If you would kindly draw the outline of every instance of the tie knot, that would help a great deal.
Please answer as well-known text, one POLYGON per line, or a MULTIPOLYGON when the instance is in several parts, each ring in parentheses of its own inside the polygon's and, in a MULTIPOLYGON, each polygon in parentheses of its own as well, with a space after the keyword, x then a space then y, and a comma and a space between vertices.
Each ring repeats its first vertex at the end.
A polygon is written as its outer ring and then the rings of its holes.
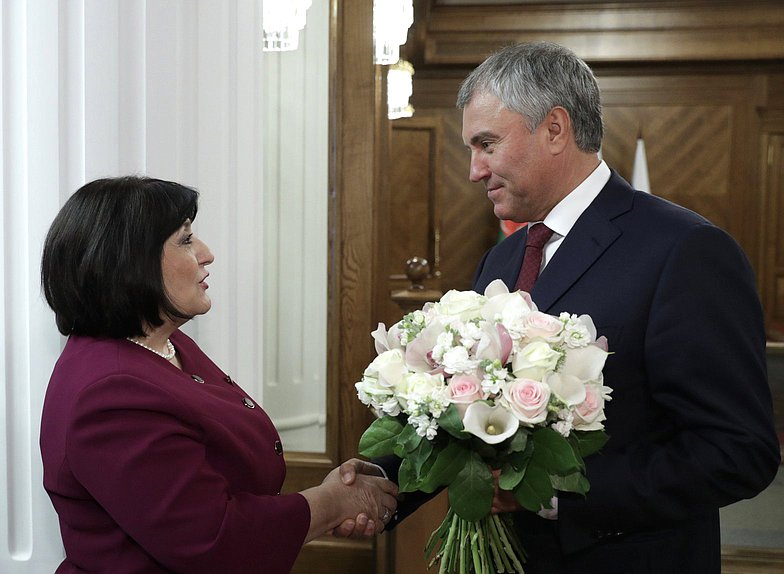
POLYGON ((544 245, 549 240, 554 231, 542 223, 535 224, 529 229, 527 237, 526 246, 529 246, 541 249, 544 245))

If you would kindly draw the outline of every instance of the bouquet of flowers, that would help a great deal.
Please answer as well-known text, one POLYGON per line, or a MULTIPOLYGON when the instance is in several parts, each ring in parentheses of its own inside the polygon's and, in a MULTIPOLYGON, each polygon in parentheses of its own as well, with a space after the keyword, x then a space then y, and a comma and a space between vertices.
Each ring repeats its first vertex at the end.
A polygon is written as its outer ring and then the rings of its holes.
POLYGON ((524 553, 514 534, 510 515, 490 514, 496 479, 498 488, 512 492, 521 506, 535 512, 552 507, 555 490, 585 494, 590 487, 584 475, 584 457, 599 450, 608 438, 603 430, 604 406, 612 389, 603 385, 602 369, 608 355, 606 340, 597 336, 592 318, 564 313, 557 317, 539 312, 527 292, 510 292, 499 279, 490 284, 483 295, 470 291, 449 291, 441 299, 407 315, 388 330, 383 323, 372 333, 378 355, 355 386, 359 397, 378 417, 360 438, 359 453, 370 458, 394 454, 401 458, 399 481, 400 492, 432 492, 447 486, 450 509, 440 527, 433 533, 425 550, 431 564, 440 563, 440 572, 523 572, 524 553))

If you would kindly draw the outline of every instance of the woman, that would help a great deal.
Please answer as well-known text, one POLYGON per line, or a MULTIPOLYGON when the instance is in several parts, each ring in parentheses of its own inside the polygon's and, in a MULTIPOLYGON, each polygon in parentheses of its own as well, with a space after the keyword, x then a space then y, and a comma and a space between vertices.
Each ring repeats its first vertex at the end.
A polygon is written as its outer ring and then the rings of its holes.
POLYGON ((58 330, 69 338, 51 376, 43 410, 41 440, 45 487, 59 516, 66 557, 56 572, 157 573, 288 573, 302 545, 340 525, 367 523, 366 534, 381 530, 396 506, 394 484, 376 476, 360 476, 351 486, 341 482, 341 471, 363 465, 353 460, 330 472, 322 484, 298 493, 280 495, 285 469, 280 439, 267 414, 178 327, 210 309, 206 268, 214 259, 209 249, 190 229, 197 212, 197 191, 176 183, 141 177, 124 177, 88 182, 67 201, 52 224, 42 254, 42 284, 46 300, 55 313, 58 330))

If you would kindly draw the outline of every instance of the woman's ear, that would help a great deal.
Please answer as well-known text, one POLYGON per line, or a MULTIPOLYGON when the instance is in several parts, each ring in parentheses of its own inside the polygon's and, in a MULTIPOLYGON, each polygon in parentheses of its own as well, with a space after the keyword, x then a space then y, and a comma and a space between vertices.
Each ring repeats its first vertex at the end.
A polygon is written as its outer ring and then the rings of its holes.
POLYGON ((548 141, 548 145, 554 155, 562 152, 573 137, 571 131, 571 120, 567 111, 562 107, 556 105, 547 115, 544 121, 547 128, 548 141))

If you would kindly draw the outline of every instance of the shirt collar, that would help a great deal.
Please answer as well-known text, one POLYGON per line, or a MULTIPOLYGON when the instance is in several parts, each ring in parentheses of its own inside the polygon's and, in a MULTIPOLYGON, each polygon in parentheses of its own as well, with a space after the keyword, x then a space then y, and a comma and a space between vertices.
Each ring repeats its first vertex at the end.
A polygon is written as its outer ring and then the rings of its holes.
POLYGON ((543 222, 558 235, 565 237, 574 225, 579 217, 598 195, 610 178, 611 172, 606 163, 602 160, 596 169, 581 183, 555 206, 546 217, 543 222))

